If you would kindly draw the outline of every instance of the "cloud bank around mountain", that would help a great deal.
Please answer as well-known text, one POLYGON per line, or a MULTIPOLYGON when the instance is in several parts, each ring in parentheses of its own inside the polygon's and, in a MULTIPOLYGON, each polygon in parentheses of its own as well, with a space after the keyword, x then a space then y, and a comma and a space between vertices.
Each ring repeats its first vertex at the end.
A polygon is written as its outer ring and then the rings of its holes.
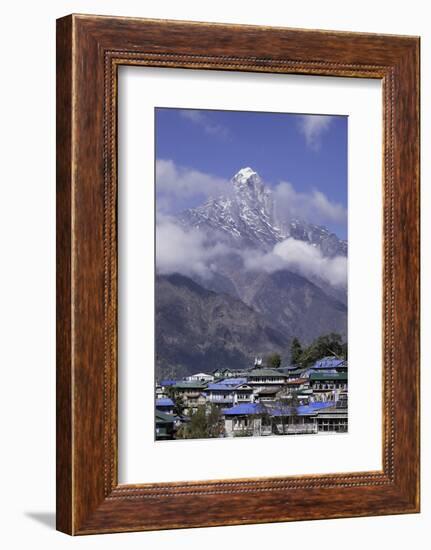
POLYGON ((247 250, 242 252, 242 257, 244 262, 245 268, 254 271, 262 271, 270 273, 285 269, 296 272, 306 277, 317 277, 324 280, 333 286, 344 288, 347 286, 347 258, 343 256, 338 256, 331 258, 324 257, 320 249, 306 242, 292 238, 288 238, 283 241, 276 244, 270 252, 264 253, 254 250, 247 250))
POLYGON ((230 249, 222 242, 212 242, 206 233, 197 229, 185 229, 169 217, 159 215, 156 231, 156 269, 159 274, 166 274, 178 273, 188 276, 197 275, 204 278, 211 278, 217 259, 229 253, 230 249))
POLYGON ((157 224, 156 239, 156 262, 157 272, 164 275, 176 273, 192 277, 196 275, 206 279, 211 278, 213 273, 218 271, 218 263, 223 261, 226 256, 234 254, 242 258, 245 270, 270 273, 286 269, 307 277, 317 277, 336 287, 347 288, 347 257, 339 256, 331 258, 324 257, 320 249, 308 243, 292 238, 288 238, 281 242, 276 244, 271 251, 265 252, 254 249, 241 249, 221 240, 217 241, 205 231, 194 228, 185 228, 176 222, 173 218, 161 216, 157 224))
POLYGON ((217 197, 221 195, 226 195, 232 192, 232 187, 230 183, 227 179, 222 178, 190 168, 176 165, 172 160, 164 159, 156 159, 156 182, 157 202, 156 200, 157 211, 166 214, 178 212, 192 204, 198 205, 210 197, 217 197))

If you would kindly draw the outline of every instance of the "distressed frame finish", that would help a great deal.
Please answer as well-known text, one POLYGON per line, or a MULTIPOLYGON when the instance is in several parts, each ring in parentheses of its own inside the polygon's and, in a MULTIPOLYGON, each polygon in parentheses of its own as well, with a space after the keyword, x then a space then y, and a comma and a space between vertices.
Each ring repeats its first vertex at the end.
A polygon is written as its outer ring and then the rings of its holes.
POLYGON ((419 512, 419 38, 413 37, 299 30, 279 28, 73 15, 57 20, 57 529, 70 534, 81 534, 405 513, 419 512), (383 81, 384 142, 383 177, 384 206, 383 325, 383 471, 198 482, 118 485, 117 472, 117 256, 116 225, 117 173, 117 66, 132 65, 255 72, 375 78, 383 81))

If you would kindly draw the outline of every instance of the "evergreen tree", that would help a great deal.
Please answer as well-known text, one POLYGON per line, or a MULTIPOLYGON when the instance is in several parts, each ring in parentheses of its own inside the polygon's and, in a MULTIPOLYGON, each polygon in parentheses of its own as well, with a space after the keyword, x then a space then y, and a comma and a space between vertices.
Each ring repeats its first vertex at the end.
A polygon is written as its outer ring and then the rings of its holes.
POLYGON ((173 401, 174 405, 173 410, 175 416, 181 417, 183 414, 185 407, 183 396, 173 389, 174 388, 169 387, 166 392, 169 398, 173 401))
POLYGON ((314 340, 311 345, 304 349, 301 358, 301 364, 306 367, 311 365, 318 360, 328 356, 343 359, 347 359, 347 344, 343 344, 341 335, 337 333, 329 333, 331 334, 323 335, 314 340))
POLYGON ((279 353, 271 353, 273 354, 269 355, 266 362, 268 367, 278 369, 281 365, 281 357, 279 353))
POLYGON ((302 356, 303 352, 302 346, 298 338, 294 337, 291 344, 290 351, 291 362, 294 364, 299 364, 301 361, 302 356))

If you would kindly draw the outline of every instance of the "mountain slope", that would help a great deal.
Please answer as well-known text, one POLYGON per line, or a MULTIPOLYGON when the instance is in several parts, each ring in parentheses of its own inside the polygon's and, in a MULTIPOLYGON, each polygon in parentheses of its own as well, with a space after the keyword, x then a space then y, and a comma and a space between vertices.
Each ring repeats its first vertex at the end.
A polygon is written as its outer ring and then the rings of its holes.
POLYGON ((282 270, 269 274, 263 273, 256 276, 253 280, 249 280, 245 301, 255 310, 289 336, 289 340, 294 336, 298 337, 303 343, 309 343, 320 335, 332 332, 339 332, 345 339, 347 335, 347 308, 345 304, 323 292, 320 288, 305 278, 297 274, 286 270, 282 270))
POLYGON ((202 370, 208 372, 218 367, 244 368, 250 366, 256 355, 264 355, 276 351, 285 354, 289 343, 286 337, 252 309, 241 301, 226 294, 215 293, 204 288, 185 276, 175 274, 167 276, 158 276, 156 280, 156 377, 181 376, 202 370))

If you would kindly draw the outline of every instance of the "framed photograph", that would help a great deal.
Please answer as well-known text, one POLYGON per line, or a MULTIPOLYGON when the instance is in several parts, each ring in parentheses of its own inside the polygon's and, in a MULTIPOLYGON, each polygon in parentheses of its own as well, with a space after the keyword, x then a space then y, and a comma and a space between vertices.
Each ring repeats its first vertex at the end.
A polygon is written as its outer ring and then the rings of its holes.
POLYGON ((419 37, 76 15, 57 20, 57 529, 71 535, 419 512, 419 37))

